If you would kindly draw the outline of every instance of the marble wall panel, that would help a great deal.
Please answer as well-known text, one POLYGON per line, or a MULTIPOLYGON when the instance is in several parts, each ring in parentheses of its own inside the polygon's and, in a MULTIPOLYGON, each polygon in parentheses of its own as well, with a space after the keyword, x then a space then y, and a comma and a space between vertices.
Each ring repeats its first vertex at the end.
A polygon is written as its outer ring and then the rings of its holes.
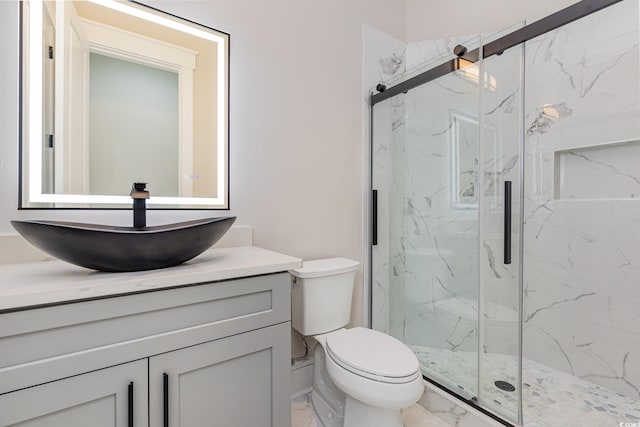
POLYGON ((619 169, 626 146, 611 142, 640 139, 640 110, 639 13, 637 0, 626 0, 526 43, 525 120, 524 295, 524 357, 631 397, 640 398, 640 287, 638 283, 640 276, 640 205, 633 199, 635 186, 639 189, 637 168, 619 169), (600 158, 574 156, 571 166, 563 170, 573 185, 558 197, 557 153, 567 152, 577 147, 600 147, 600 158), (597 167, 598 188, 585 188, 594 172, 597 167), (625 192, 620 193, 620 185, 625 185, 625 192), (594 190, 601 200, 594 200, 594 190))
MULTIPOLYGON (((441 301, 461 298, 471 301, 476 301, 477 247, 477 232, 464 234, 477 225, 477 206, 455 206, 456 191, 452 181, 454 122, 456 116, 477 117, 478 101, 477 86, 454 73, 424 85, 409 92, 405 97, 407 119, 405 131, 404 171, 403 187, 395 187, 396 193, 402 195, 401 209, 397 214, 403 218, 401 232, 405 247, 406 263, 405 292, 407 297, 420 296, 422 300, 407 299, 407 304, 416 304, 421 307, 407 313, 406 325, 432 325, 422 328, 422 334, 412 334, 412 344, 452 347, 459 347, 463 338, 471 347, 477 338, 475 328, 472 332, 457 328, 462 313, 449 313, 449 307, 441 301), (411 314, 428 313, 428 319, 412 319, 411 314), (439 324, 438 330, 442 333, 433 334, 433 323, 439 324), (423 301, 430 302, 425 307, 423 301)), ((477 304, 458 304, 468 310, 468 320, 477 317, 477 304)), ((471 143, 473 151, 477 151, 477 138, 471 143)), ((477 153, 473 158, 477 163, 477 153)))

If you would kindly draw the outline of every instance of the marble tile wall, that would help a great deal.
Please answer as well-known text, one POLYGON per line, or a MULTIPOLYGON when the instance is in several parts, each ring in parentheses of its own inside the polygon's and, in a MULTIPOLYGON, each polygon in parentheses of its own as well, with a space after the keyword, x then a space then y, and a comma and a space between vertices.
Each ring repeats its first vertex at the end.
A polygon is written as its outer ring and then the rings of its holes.
POLYGON ((414 89, 404 96, 406 105, 405 144, 402 150, 394 151, 398 171, 403 177, 401 183, 393 189, 399 200, 390 213, 398 218, 397 246, 405 257, 396 256, 403 261, 396 266, 396 271, 404 270, 404 295, 406 307, 401 337, 408 343, 449 348, 472 349, 477 347, 477 271, 477 229, 478 225, 477 186, 468 188, 468 204, 456 197, 464 190, 455 186, 455 179, 466 173, 472 185, 477 182, 477 155, 478 143, 477 124, 475 132, 460 132, 459 123, 477 121, 478 93, 477 85, 468 81, 459 74, 452 74, 414 89), (460 166, 459 175, 452 171, 455 159, 464 156, 464 151, 470 151, 470 164, 460 166), (454 147, 455 137, 460 143, 457 155, 454 147))
POLYGON ((604 10, 528 42, 526 46, 525 94, 524 314, 524 357, 630 397, 640 398, 640 203, 633 199, 640 188, 640 170, 628 167, 634 158, 623 153, 630 146, 611 142, 640 139, 639 1, 625 0, 604 10), (571 159, 572 164, 564 170, 566 181, 574 183, 558 196, 557 155, 580 147, 597 147, 588 154, 584 149, 571 159), (585 189, 581 182, 589 184, 597 171, 598 188, 585 189))
MULTIPOLYGON (((452 166, 453 160, 453 141, 458 117, 473 120, 478 100, 477 86, 454 73, 415 89, 404 95, 405 113, 403 128, 396 131, 404 135, 404 144, 394 146, 393 153, 396 179, 392 190, 396 199, 391 207, 391 216, 396 234, 391 238, 394 243, 397 276, 392 277, 392 285, 397 292, 404 286, 402 297, 406 304, 402 331, 396 331, 406 342, 457 347, 474 346, 478 335, 475 326, 476 308, 468 302, 476 300, 476 283, 474 278, 477 267, 476 247, 477 243, 477 206, 457 202, 452 166), (456 329, 447 310, 443 312, 438 301, 456 299, 454 315, 459 324, 456 329)), ((476 162, 477 138, 465 142, 462 137, 474 138, 472 133, 461 135, 461 148, 471 151, 471 163, 476 162)), ((467 172, 472 175, 472 182, 476 181, 472 165, 467 172)))

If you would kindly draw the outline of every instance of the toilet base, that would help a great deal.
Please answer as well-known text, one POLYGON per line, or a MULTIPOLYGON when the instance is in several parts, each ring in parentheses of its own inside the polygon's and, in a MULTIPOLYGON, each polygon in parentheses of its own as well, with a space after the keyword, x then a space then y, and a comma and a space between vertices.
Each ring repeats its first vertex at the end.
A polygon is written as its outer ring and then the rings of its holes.
POLYGON ((325 353, 323 347, 318 344, 314 350, 314 363, 312 393, 311 398, 313 407, 316 414, 324 427, 343 427, 345 403, 346 398, 343 392, 337 388, 327 373, 325 362, 325 353))
POLYGON ((346 398, 344 422, 344 427, 403 427, 403 423, 401 419, 401 414, 399 409, 387 409, 370 406, 348 396, 346 398))
POLYGON ((337 411, 323 398, 321 394, 314 390, 312 390, 311 397, 311 401, 315 414, 321 422, 323 427, 344 427, 344 415, 337 411))

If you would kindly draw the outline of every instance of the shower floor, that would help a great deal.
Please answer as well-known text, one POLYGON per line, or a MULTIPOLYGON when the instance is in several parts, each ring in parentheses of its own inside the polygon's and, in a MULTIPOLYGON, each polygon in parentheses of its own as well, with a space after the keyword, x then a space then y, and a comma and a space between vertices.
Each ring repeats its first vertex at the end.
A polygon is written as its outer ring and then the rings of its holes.
MULTIPOLYGON (((524 359, 523 364, 523 411, 524 425, 528 427, 555 427, 618 426, 621 422, 640 423, 640 400, 626 397, 608 389, 529 360, 524 359)), ((477 386, 477 356, 476 352, 454 351, 438 348, 411 346, 418 358, 425 375, 444 385, 455 385, 457 393, 469 398, 476 395, 473 391, 477 386)), ((517 360, 514 356, 495 354, 483 354, 483 379, 482 396, 485 404, 500 413, 516 416, 518 393, 504 391, 494 386, 494 381, 506 381, 517 387, 517 360)))

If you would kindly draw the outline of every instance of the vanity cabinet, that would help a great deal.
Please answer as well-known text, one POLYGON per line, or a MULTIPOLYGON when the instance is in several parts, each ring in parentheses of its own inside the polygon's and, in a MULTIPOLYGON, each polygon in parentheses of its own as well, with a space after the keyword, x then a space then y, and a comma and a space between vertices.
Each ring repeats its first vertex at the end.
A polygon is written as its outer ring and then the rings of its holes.
POLYGON ((5 394, 0 396, 0 419, 3 426, 40 427, 71 426, 113 427, 148 426, 147 399, 147 360, 144 359, 63 379, 5 394))
POLYGON ((289 377, 290 373, 290 279, 288 273, 282 272, 203 283, 162 287, 151 291, 143 290, 128 293, 0 312, 0 426, 103 426, 197 427, 208 425, 231 427, 285 427, 290 425, 289 377))
POLYGON ((277 361, 290 358, 289 342, 290 336, 290 326, 282 324, 155 356, 149 359, 150 409, 150 426, 165 426, 196 427, 214 425, 233 427, 286 426, 290 421, 289 383, 286 370, 291 368, 280 365, 277 361), (281 407, 286 407, 286 419, 282 418, 281 407))

